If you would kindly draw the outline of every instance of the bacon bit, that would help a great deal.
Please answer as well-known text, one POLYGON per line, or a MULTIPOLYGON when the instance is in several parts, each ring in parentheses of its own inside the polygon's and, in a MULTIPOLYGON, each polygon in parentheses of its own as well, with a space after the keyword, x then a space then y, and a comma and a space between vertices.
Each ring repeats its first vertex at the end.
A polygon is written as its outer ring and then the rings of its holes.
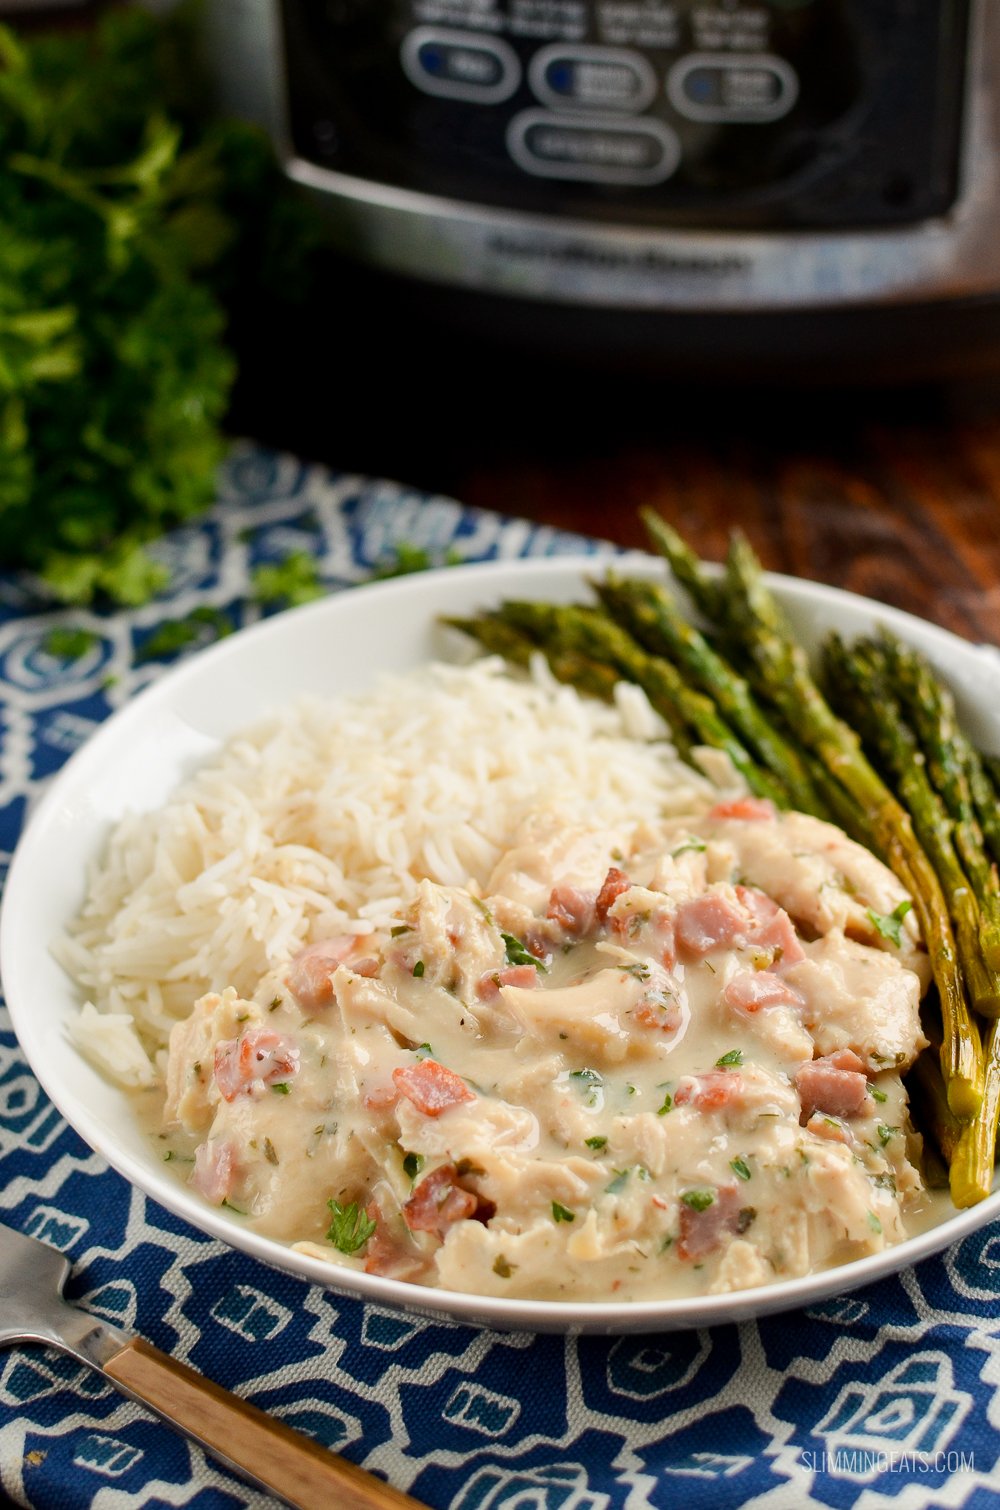
POLYGON ((800 1007, 805 1003, 801 993, 770 971, 742 972, 732 977, 723 991, 723 997, 727 1005, 739 1011, 752 1014, 764 1008, 783 1005, 800 1007))
POLYGON ((216 1044, 214 1056, 214 1074, 220 1093, 227 1102, 232 1102, 236 1097, 279 1082, 297 1073, 299 1068, 299 1051, 288 1038, 266 1028, 251 1028, 235 1039, 221 1041, 216 1044))
POLYGON ((659 1004, 648 1000, 642 1000, 632 1013, 633 1020, 642 1027, 669 1032, 675 1032, 681 1024, 681 1013, 676 1003, 659 1004))
POLYGON ((806 1123, 807 1130, 821 1138, 850 1145, 852 1141, 851 1135, 847 1127, 841 1122, 820 1114, 813 1114, 806 1123))
POLYGON ((748 796, 718 803, 707 814, 708 819, 733 819, 747 821, 774 820, 777 815, 777 809, 771 800, 748 796))
POLYGON ((794 1077, 794 1083, 801 1099, 802 1119, 806 1125, 815 1112, 822 1112, 835 1117, 851 1117, 863 1110, 867 1097, 868 1086, 861 1059, 850 1050, 842 1050, 833 1055, 817 1059, 802 1065, 794 1077))
POLYGON ((428 1058, 411 1065, 397 1068, 393 1072, 393 1079, 399 1090, 423 1115, 436 1117, 453 1106, 474 1100, 474 1095, 457 1074, 432 1059, 428 1058))
POLYGON ((731 947, 745 942, 750 925, 748 917, 724 897, 716 893, 707 893, 681 904, 676 914, 675 933, 678 952, 692 959, 702 958, 720 947, 731 947))
POLYGON ((579 937, 589 932, 594 924, 596 912, 596 899, 592 894, 586 893, 564 883, 557 883, 551 890, 546 917, 560 926, 566 933, 579 937))
POLYGON ((487 1223, 496 1211, 495 1204, 462 1185, 455 1163, 446 1163, 433 1170, 419 1182, 403 1209, 404 1218, 411 1231, 423 1231, 435 1234, 443 1241, 451 1227, 458 1221, 469 1219, 487 1223))
POLYGON ((292 961, 284 981, 304 1009, 311 1012, 331 1002, 334 994, 331 977, 336 968, 345 961, 361 941, 361 936, 342 935, 319 941, 306 947, 292 961))
POLYGON ((630 889, 632 884, 627 875, 617 867, 611 866, 608 871, 596 898, 595 911, 598 921, 602 923, 606 921, 608 912, 617 897, 630 889))
POLYGON ((753 1218, 752 1208, 742 1205, 742 1196, 735 1185, 718 1187, 712 1203, 703 1210, 697 1210, 682 1201, 679 1208, 680 1231, 675 1251, 682 1260, 701 1260, 717 1247, 724 1236, 742 1231, 753 1218))
POLYGON ((392 1224, 384 1215, 376 1201, 370 1201, 366 1209, 367 1220, 376 1222, 375 1231, 366 1244, 364 1272, 410 1281, 423 1273, 427 1266, 425 1258, 414 1252, 406 1233, 403 1237, 396 1236, 391 1229, 392 1224))
POLYGON ((674 1106, 690 1104, 698 1111, 714 1110, 731 1105, 739 1099, 743 1086, 743 1077, 738 1071, 723 1069, 712 1069, 699 1076, 686 1077, 680 1083, 674 1095, 674 1106))
POLYGON ((499 995, 501 986, 509 985, 524 989, 534 989, 538 983, 538 969, 532 965, 520 965, 507 967, 501 970, 484 973, 477 982, 476 991, 479 998, 485 1002, 499 995))
POLYGON ((352 963, 351 968, 355 974, 367 978, 374 978, 379 974, 380 962, 376 956, 367 956, 352 963))
POLYGON ((221 1205, 232 1193, 238 1172, 234 1146, 229 1140, 209 1140, 197 1146, 190 1182, 208 1201, 215 1205, 221 1205))

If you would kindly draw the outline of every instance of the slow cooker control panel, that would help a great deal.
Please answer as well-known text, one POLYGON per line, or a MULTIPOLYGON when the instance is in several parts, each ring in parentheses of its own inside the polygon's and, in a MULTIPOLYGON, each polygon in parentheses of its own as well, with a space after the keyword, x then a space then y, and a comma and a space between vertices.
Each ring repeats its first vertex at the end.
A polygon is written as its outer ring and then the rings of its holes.
POLYGON ((374 183, 503 208, 637 223, 734 227, 873 225, 915 221, 946 213, 957 197, 968 0, 405 0, 283 0, 290 126, 296 152, 308 160, 374 183))

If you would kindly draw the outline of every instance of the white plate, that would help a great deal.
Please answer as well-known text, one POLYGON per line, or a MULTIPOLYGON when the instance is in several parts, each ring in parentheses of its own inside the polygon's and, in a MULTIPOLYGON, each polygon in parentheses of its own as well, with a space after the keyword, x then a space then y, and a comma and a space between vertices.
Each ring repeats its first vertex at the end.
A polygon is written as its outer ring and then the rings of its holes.
MULTIPOLYGON (((734 1294, 627 1304, 512 1301, 427 1289, 328 1265, 244 1229, 234 1215, 208 1206, 169 1172, 132 1114, 128 1100, 84 1061, 68 1040, 65 1024, 79 1005, 78 991, 48 953, 52 941, 83 904, 85 869, 100 851, 112 823, 128 810, 152 810, 229 735, 302 691, 332 694, 362 690, 377 670, 408 668, 445 651, 436 615, 468 613, 510 595, 572 599, 600 563, 594 557, 495 563, 416 575, 355 589, 263 622, 195 656, 155 683, 113 717, 66 765, 32 816, 11 866, 0 928, 0 961, 15 1031, 37 1077, 66 1120, 127 1179, 196 1227, 265 1262, 340 1292, 418 1312, 508 1329, 628 1332, 729 1322, 801 1305, 854 1288, 913 1263, 1000 1215, 1000 1192, 964 1213, 942 1204, 932 1226, 896 1247, 833 1270, 734 1294)), ((881 620, 928 653, 955 689, 969 732, 983 747, 1000 751, 1000 657, 916 619, 833 589, 778 577, 770 580, 807 646, 813 646, 831 628, 853 637, 881 620)), ((622 558, 631 570, 660 573, 662 564, 640 557, 622 558)))

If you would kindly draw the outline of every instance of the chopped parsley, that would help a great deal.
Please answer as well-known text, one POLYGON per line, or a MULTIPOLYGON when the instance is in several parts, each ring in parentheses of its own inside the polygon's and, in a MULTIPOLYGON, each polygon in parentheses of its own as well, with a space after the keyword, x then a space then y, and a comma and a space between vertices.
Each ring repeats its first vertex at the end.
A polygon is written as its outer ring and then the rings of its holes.
POLYGON ((625 1187, 628 1181, 631 1171, 627 1168, 623 1170, 615 1170, 613 1179, 605 1188, 605 1193, 614 1194, 620 1193, 625 1187))
POLYGON ((424 1042, 411 1051, 421 1058, 432 1057, 433 1053, 432 1047, 428 1042, 424 1042))
POLYGON ((877 1133, 880 1144, 883 1148, 889 1142, 893 1135, 899 1132, 899 1128, 894 1126, 888 1126, 879 1122, 877 1129, 877 1133))
POLYGON ((680 1198, 682 1202, 695 1212, 702 1212, 708 1209, 715 1201, 715 1193, 707 1189, 692 1189, 681 1194, 680 1198))
POLYGON ((511 966, 526 965, 533 965, 538 971, 546 972, 547 968, 543 960, 529 951, 522 941, 514 935, 501 930, 501 935, 506 949, 506 963, 511 966))
POLYGON ((867 1216, 868 1223, 872 1231, 877 1234, 881 1234, 883 1230, 881 1222, 877 1215, 873 1212, 869 1210, 867 1216))
POLYGON ((397 938, 413 930, 412 925, 406 924, 402 924, 391 927, 389 935, 393 938, 397 938))
POLYGON ((51 656, 64 660, 78 660, 99 643, 99 638, 95 633, 78 627, 59 626, 51 629, 44 641, 43 648, 51 656))
POLYGON ((742 1065, 743 1061, 743 1053, 741 1049, 737 1048, 729 1051, 721 1056, 716 1062, 716 1067, 737 1066, 742 1065))
POLYGON ((272 1012, 281 1007, 283 999, 280 995, 275 995, 270 1002, 268 1006, 268 1011, 272 1012))
POLYGON ((606 1145, 608 1140, 606 1136, 596 1136, 585 1139, 586 1147, 596 1151, 603 1149, 606 1145))
POLYGON ((672 1111, 674 1104, 672 1094, 667 1092, 664 1097, 663 1103, 657 1112, 657 1116, 663 1116, 672 1111))
POLYGON ((422 1168, 424 1163, 424 1157, 414 1152, 410 1152, 405 1155, 403 1162, 403 1169, 407 1176, 413 1181, 422 1168))
POLYGON ((422 978, 425 972, 425 966, 423 960, 418 960, 413 967, 412 973, 413 977, 422 978))
POLYGON ((353 1254, 363 1247, 375 1232, 377 1224, 372 1220, 354 1202, 343 1208, 336 1199, 331 1198, 327 1203, 333 1219, 326 1235, 327 1240, 340 1251, 346 1254, 353 1254))
POLYGON ((290 1092, 290 1086, 288 1082, 277 1082, 271 1085, 271 1089, 274 1093, 287 1096, 290 1092))
POLYGON ((737 1157, 730 1161, 730 1166, 740 1179, 746 1181, 751 1178, 751 1172, 745 1160, 741 1157, 737 1157))
POLYGON ((495 1260, 493 1266, 493 1272, 502 1278, 510 1278, 518 1266, 511 1265, 507 1259, 500 1253, 495 1260))
POLYGON ((551 1204, 552 1218, 556 1224, 563 1222, 571 1222, 575 1220, 575 1213, 569 1210, 554 1199, 551 1204))
POLYGON ((269 1137, 264 1137, 263 1150, 266 1160, 273 1165, 279 1165, 279 1158, 272 1142, 269 1137))
POLYGON ((884 1103, 888 1100, 886 1093, 874 1085, 869 1085, 869 1092, 874 1099, 880 1103, 884 1103))
POLYGON ((878 914, 871 908, 866 908, 866 915, 878 934, 892 943, 898 949, 902 942, 902 922, 906 915, 912 908, 912 901, 904 898, 890 914, 878 914))
POLYGON ((702 853, 706 851, 707 845, 702 839, 691 838, 681 844, 671 852, 671 858, 676 858, 688 852, 702 853))
POLYGON ((637 961, 627 966, 623 967, 623 973, 636 979, 641 982, 645 982, 649 980, 651 976, 651 970, 648 963, 641 961, 637 961))

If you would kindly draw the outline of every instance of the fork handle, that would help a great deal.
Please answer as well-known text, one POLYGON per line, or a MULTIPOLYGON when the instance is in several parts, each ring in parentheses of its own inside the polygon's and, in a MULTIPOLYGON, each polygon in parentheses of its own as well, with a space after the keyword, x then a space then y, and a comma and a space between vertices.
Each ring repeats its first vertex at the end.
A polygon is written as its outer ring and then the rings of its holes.
POLYGON ((415 1500, 198 1374, 140 1338, 133 1338, 101 1364, 105 1374, 129 1395, 147 1406, 232 1468, 300 1510, 327 1510, 334 1504, 341 1510, 422 1510, 415 1500))

